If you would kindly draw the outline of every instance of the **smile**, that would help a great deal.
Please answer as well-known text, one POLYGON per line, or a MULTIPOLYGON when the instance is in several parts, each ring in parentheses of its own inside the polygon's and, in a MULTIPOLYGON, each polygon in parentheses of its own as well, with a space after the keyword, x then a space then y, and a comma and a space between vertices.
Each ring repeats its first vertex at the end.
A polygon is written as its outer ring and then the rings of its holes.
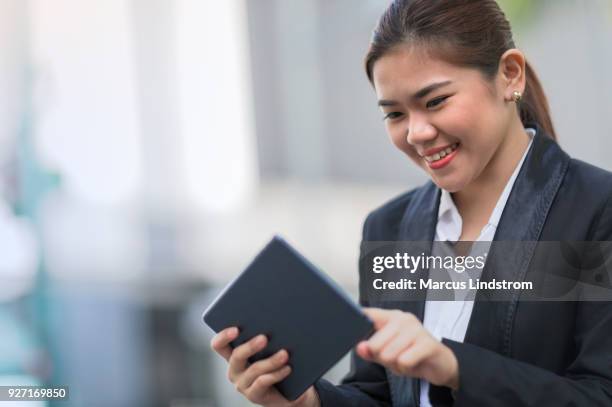
POLYGON ((459 143, 456 143, 443 149, 441 149, 434 153, 429 155, 424 155, 423 158, 427 163, 430 168, 434 169, 438 169, 444 167, 449 164, 456 154, 457 148, 459 147, 459 143))

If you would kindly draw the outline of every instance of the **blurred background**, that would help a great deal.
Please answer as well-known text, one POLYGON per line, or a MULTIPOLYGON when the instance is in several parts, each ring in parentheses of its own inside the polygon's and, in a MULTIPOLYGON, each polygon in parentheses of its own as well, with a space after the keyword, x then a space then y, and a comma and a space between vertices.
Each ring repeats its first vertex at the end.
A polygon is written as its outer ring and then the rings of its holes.
MULTIPOLYGON (((69 403, 17 403, 21 406, 249 406, 226 379, 226 362, 208 349, 212 333, 201 321, 202 312, 226 283, 236 276, 275 232, 282 235, 354 296, 357 283, 357 260, 362 221, 370 209, 427 180, 387 139, 374 94, 363 73, 362 61, 375 21, 389 1, 375 0, 0 0, 0 384, 68 385, 71 391, 69 403)), ((509 0, 501 2, 513 25, 516 41, 538 72, 547 93, 562 146, 573 156, 612 170, 612 1, 608 0, 509 0)), ((349 370, 346 357, 325 376, 336 382, 349 370)))

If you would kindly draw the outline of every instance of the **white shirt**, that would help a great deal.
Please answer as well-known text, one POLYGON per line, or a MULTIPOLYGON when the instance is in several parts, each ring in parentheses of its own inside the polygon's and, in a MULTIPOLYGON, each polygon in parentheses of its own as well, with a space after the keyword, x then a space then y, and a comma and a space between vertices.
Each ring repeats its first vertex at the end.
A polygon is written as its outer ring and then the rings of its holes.
MULTIPOLYGON (((473 299, 466 301, 459 298, 454 301, 426 301, 425 306, 423 326, 437 339, 446 338, 460 342, 464 340, 474 303, 473 299)), ((456 242, 461 235, 462 227, 462 219, 449 192, 442 189, 441 193, 435 237, 435 241, 447 241, 456 242)), ((525 128, 530 138, 529 144, 502 192, 493 210, 487 223, 481 231, 477 241, 486 242, 492 241, 508 197, 527 154, 530 149, 535 132, 533 128, 525 128)), ((420 403, 421 407, 431 407, 428 393, 430 384, 426 381, 421 380, 420 403)), ((450 273, 451 278, 458 279, 467 277, 466 273, 459 275, 455 273, 450 273)))

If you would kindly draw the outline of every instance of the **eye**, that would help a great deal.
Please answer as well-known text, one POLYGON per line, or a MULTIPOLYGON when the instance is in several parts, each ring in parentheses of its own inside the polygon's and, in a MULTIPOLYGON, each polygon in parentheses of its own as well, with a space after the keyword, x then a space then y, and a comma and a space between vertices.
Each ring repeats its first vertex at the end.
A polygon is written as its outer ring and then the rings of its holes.
POLYGON ((383 118, 383 120, 387 120, 388 119, 392 120, 397 118, 401 116, 403 114, 400 112, 388 112, 383 118))
POLYGON ((437 98, 436 98, 428 102, 426 105, 427 108, 437 107, 438 106, 446 100, 449 96, 442 96, 437 98))

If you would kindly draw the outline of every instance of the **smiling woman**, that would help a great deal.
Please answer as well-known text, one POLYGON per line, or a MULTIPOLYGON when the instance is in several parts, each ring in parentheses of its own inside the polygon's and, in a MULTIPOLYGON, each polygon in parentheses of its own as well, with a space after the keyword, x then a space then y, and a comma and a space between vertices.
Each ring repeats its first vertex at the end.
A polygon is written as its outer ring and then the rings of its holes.
MULTIPOLYGON (((267 406, 404 406, 612 406, 612 302, 547 301, 542 303, 519 301, 531 287, 524 281, 527 274, 555 272, 568 277, 577 274, 571 265, 533 262, 532 245, 519 243, 511 250, 487 250, 493 241, 606 241, 612 239, 612 174, 570 157, 558 146, 544 91, 523 52, 515 47, 510 25, 495 0, 396 0, 387 8, 376 27, 365 62, 366 73, 374 89, 390 140, 430 177, 431 181, 386 203, 369 214, 363 227, 363 242, 414 241, 480 241, 489 254, 478 281, 476 300, 434 301, 428 287, 426 301, 407 290, 406 301, 392 302, 376 299, 367 288, 372 271, 360 263, 360 303, 375 325, 375 334, 358 344, 352 355, 351 371, 337 386, 321 378, 294 403, 284 399, 272 386, 289 374, 287 354, 246 365, 245 360, 265 344, 253 340, 233 350, 228 345, 238 332, 222 331, 213 340, 212 347, 229 361, 231 379, 249 400, 267 406), (487 301, 484 292, 495 289, 508 291, 503 301, 487 301)), ((430 255, 441 255, 433 243, 430 255)))
POLYGON ((469 195, 475 188, 465 188, 469 185, 482 185, 489 173, 500 176, 494 192, 498 195, 527 146, 529 139, 520 120, 515 103, 511 103, 515 90, 522 93, 525 87, 525 61, 521 52, 515 49, 508 50, 501 56, 498 74, 491 83, 481 71, 468 67, 454 65, 431 55, 417 45, 396 45, 378 59, 373 68, 373 83, 385 116, 386 128, 394 144, 411 158, 430 175, 439 187, 451 192, 463 191, 469 195), (451 150, 448 157, 444 153, 447 149, 451 150))

